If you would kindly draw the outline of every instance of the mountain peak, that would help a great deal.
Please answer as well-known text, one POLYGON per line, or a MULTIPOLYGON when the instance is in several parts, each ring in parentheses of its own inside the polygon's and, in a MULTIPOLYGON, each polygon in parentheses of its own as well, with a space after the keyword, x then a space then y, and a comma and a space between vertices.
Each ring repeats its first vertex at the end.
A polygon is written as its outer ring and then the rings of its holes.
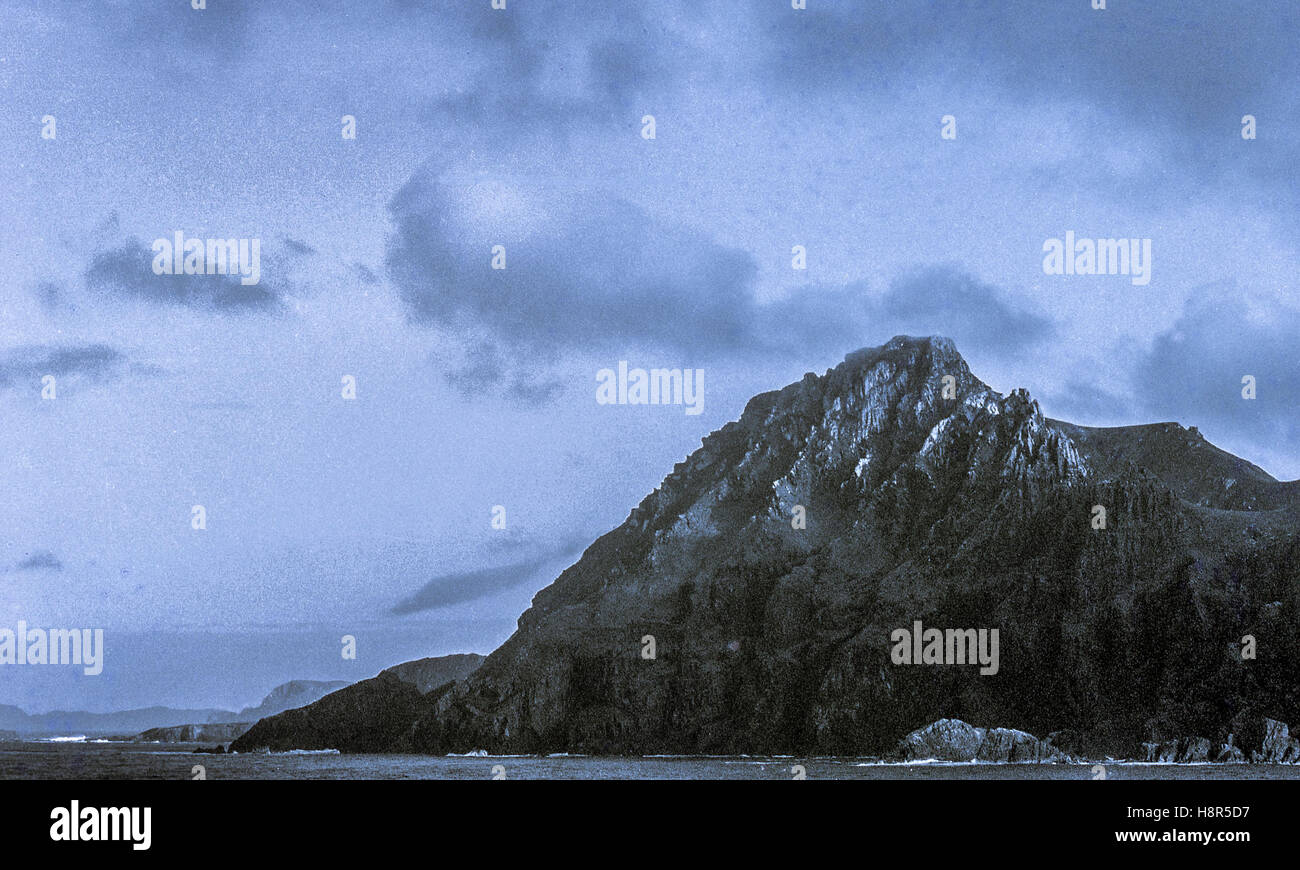
POLYGON ((864 347, 846 354, 843 363, 830 371, 870 367, 882 361, 889 361, 911 365, 926 361, 957 367, 965 367, 965 363, 952 340, 944 336, 924 336, 896 335, 883 345, 864 347))
MULTIPOLYGON (((1237 663, 1222 654, 1221 639, 1277 625, 1274 644, 1295 635, 1294 623, 1269 622, 1297 554, 1292 491, 1175 423, 1101 431, 1048 419, 1026 389, 1001 394, 977 379, 948 338, 898 336, 883 345, 854 351, 834 368, 753 398, 740 418, 713 433, 627 516, 535 597, 514 635, 465 679, 420 693, 398 678, 379 686, 415 725, 361 736, 376 751, 495 752, 862 754, 895 745, 900 734, 968 708, 1033 732, 1079 727, 1104 746, 1138 739, 1146 725, 1181 729, 1183 712, 1209 709, 1208 697, 1173 706, 1168 686, 1189 692, 1238 680, 1237 663), (896 667, 889 650, 893 631, 919 622, 1000 629, 1012 648, 996 678, 960 668, 943 672, 896 667), (1155 627, 1166 637, 1204 639, 1133 645, 1118 642, 1155 627)), ((1246 706, 1270 707, 1281 694, 1244 688, 1246 706)), ((361 685, 331 697, 350 710, 363 706, 361 685)))

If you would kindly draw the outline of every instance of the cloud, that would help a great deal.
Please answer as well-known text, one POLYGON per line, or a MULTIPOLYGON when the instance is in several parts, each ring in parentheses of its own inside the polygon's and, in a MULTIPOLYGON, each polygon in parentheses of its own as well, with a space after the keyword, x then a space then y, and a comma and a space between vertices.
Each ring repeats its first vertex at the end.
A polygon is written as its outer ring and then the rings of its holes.
POLYGON ((456 17, 440 16, 438 26, 456 45, 466 45, 467 78, 462 84, 428 100, 423 114, 433 128, 473 136, 480 145, 492 148, 529 139, 565 139, 584 128, 601 125, 627 127, 642 116, 634 104, 639 96, 659 93, 677 77, 684 66, 676 16, 661 8, 651 12, 633 4, 576 5, 562 0, 534 0, 516 5, 505 14, 485 3, 458 10, 456 17))
POLYGON ((52 571, 57 572, 63 570, 63 563, 51 552, 47 550, 39 550, 31 553, 25 558, 8 569, 6 573, 14 573, 52 571))
POLYGON ((1250 300, 1225 288, 1207 289, 1192 298, 1171 328, 1158 335, 1150 351, 1139 364, 1135 379, 1135 398, 1142 408, 1156 419, 1177 421, 1228 434, 1233 438, 1257 444, 1288 447, 1292 453, 1300 444, 1300 379, 1296 374, 1300 361, 1295 339, 1300 333, 1300 311, 1271 303, 1252 311, 1250 300), (1256 383, 1256 399, 1243 399, 1243 377, 1252 376, 1256 383))
POLYGON ((43 309, 48 313, 56 312, 65 306, 65 293, 62 287, 54 282, 42 281, 35 287, 35 294, 43 309))
POLYGON ((583 545, 571 541, 558 550, 537 558, 479 570, 444 574, 431 580, 413 594, 392 607, 392 615, 402 615, 444 607, 488 596, 519 585, 559 559, 572 556, 581 551, 583 545))
POLYGON ((1300 76, 1300 55, 1294 49, 1300 9, 1295 3, 1262 4, 1248 0, 1224 0, 1214 3, 1113 3, 1108 10, 1091 10, 1087 2, 1045 3, 1040 0, 1011 0, 974 4, 881 3, 811 4, 805 12, 792 13, 787 4, 753 0, 745 17, 762 37, 758 75, 770 91, 782 90, 803 99, 842 99, 844 94, 903 94, 920 80, 939 80, 959 95, 973 81, 983 93, 1020 104, 1027 113, 1043 103, 1088 106, 1124 128, 1150 133, 1163 155, 1162 166, 1202 180, 1242 167, 1276 191, 1280 181, 1293 197, 1300 192, 1300 181, 1285 169, 1300 160, 1295 137, 1263 134, 1244 151, 1239 132, 1242 115, 1255 114, 1262 124, 1277 123, 1294 115, 1293 84, 1300 76))
POLYGON ((839 353, 882 341, 895 334, 944 335, 953 338, 959 348, 976 347, 990 354, 1013 355, 1056 334, 1052 321, 1017 305, 1002 288, 982 281, 955 265, 933 265, 915 268, 895 278, 882 294, 873 293, 865 281, 830 287, 808 286, 797 288, 781 300, 760 307, 755 331, 762 334, 764 346, 797 358, 811 347, 839 353))
POLYGON ((525 375, 516 375, 507 391, 507 396, 525 406, 536 407, 548 404, 555 400, 565 390, 564 382, 553 379, 535 379, 525 375))
POLYGON ((750 288, 758 267, 750 254, 715 243, 700 232, 658 221, 630 202, 592 192, 579 193, 507 183, 452 185, 418 172, 393 198, 389 207, 396 228, 388 240, 386 269, 413 321, 448 328, 479 326, 510 350, 559 350, 646 342, 694 354, 713 354, 742 346, 752 339, 751 320, 755 307, 750 288), (491 269, 492 249, 497 243, 505 247, 506 269, 491 269))
POLYGON ((283 244, 287 252, 292 255, 301 256, 313 255, 317 253, 316 249, 310 245, 294 238, 286 236, 283 240, 283 244))
POLYGON ((192 62, 205 56, 226 61, 237 57, 246 49, 256 7, 252 0, 206 0, 206 9, 196 10, 187 1, 141 6, 96 2, 68 3, 68 14, 89 23, 99 31, 111 34, 113 42, 129 51, 138 51, 142 59, 153 65, 164 62, 180 65, 188 58, 192 62))
POLYGON ((53 375, 57 378, 75 376, 102 383, 120 377, 126 367, 126 357, 119 351, 105 344, 94 343, 65 346, 23 346, 0 353, 0 388, 13 387, 24 381, 30 381, 34 389, 39 387, 39 379, 45 375, 53 375))
POLYGON ((1070 380, 1062 389, 1043 395, 1044 409, 1050 408, 1053 414, 1059 414, 1068 422, 1084 425, 1128 425, 1138 420, 1142 416, 1137 411, 1131 398, 1079 380, 1070 380))
POLYGON ((488 342, 471 348, 466 355, 466 360, 463 365, 447 372, 444 376, 447 383, 453 386, 464 395, 471 396, 495 388, 505 376, 505 364, 494 346, 488 342))
POLYGON ((96 253, 84 275, 89 288, 102 294, 132 297, 159 304, 170 304, 225 313, 277 310, 280 303, 280 292, 269 287, 264 272, 258 285, 242 285, 238 267, 231 266, 229 275, 211 274, 155 274, 152 267, 154 252, 139 239, 130 238, 116 247, 96 253))
POLYGON ((489 394, 503 393, 506 397, 526 406, 535 407, 550 403, 564 390, 564 384, 559 380, 540 378, 526 371, 509 371, 509 364, 494 344, 486 342, 471 347, 466 354, 464 364, 445 373, 444 380, 464 396, 474 398, 489 394))
POLYGON ((1246 0, 1225 0, 1211 4, 1166 3, 1118 4, 1112 10, 1091 10, 1086 3, 1042 3, 1037 0, 1004 0, 995 4, 948 4, 938 12, 928 3, 811 5, 807 14, 792 14, 787 5, 751 0, 750 17, 756 28, 774 36, 764 43, 768 85, 834 91, 880 88, 930 74, 953 80, 967 79, 974 70, 1015 96, 1089 98, 1092 102, 1134 119, 1209 129, 1228 122, 1229 130, 1246 106, 1275 98, 1294 77, 1298 64, 1293 37, 1300 20, 1295 4, 1260 4, 1246 0))
POLYGON ((519 182, 457 184, 420 172, 403 187, 389 204, 394 225, 385 256, 388 274, 413 322, 464 334, 486 334, 489 338, 469 348, 463 365, 446 374, 448 382, 470 396, 509 382, 512 397, 539 404, 559 393, 561 386, 514 373, 513 359, 526 359, 531 372, 540 361, 563 354, 649 346, 695 359, 741 359, 764 353, 806 358, 809 348, 843 353, 903 332, 944 334, 994 353, 1018 351, 1055 333, 1051 321, 1009 301, 1005 293, 952 265, 917 268, 896 279, 883 294, 873 294, 864 282, 838 286, 797 288, 777 303, 758 303, 752 290, 758 266, 750 253, 720 245, 702 233, 653 218, 637 206, 591 189, 575 193, 519 182), (496 245, 504 249, 505 269, 491 268, 496 245))
POLYGON ((916 269, 894 280, 873 313, 873 318, 890 323, 890 331, 905 332, 920 327, 918 331, 942 333, 991 351, 1003 351, 1023 347, 1049 337, 1054 331, 1049 319, 1016 307, 1005 299, 997 287, 983 282, 953 266, 932 266, 916 269))

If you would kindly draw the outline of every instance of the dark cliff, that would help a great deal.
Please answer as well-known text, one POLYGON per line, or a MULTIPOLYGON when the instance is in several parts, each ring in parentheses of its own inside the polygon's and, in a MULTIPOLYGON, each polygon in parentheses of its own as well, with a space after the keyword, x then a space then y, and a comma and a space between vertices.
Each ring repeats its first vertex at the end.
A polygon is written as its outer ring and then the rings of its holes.
POLYGON ((484 660, 474 653, 421 659, 396 665, 371 678, 333 692, 308 705, 262 719, 231 745, 233 752, 265 748, 276 750, 301 749, 337 749, 350 752, 402 751, 408 748, 407 737, 416 721, 431 709, 425 695, 433 689, 468 677, 484 660))

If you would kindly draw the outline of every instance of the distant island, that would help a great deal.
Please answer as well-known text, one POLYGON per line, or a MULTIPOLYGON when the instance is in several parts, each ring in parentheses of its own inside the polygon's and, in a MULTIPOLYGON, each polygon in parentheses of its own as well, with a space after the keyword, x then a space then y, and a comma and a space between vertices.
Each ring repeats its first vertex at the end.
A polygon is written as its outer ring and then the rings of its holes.
MULTIPOLYGON (((257 705, 237 712, 213 708, 185 709, 154 707, 107 713, 92 713, 81 711, 58 711, 42 714, 29 714, 15 706, 0 705, 0 729, 15 735, 13 739, 47 736, 114 736, 124 739, 141 732, 157 730, 161 733, 167 729, 240 723, 245 727, 261 718, 295 707, 304 705, 349 684, 345 681, 294 680, 276 687, 257 705)), ((216 728, 208 733, 219 733, 216 728)))

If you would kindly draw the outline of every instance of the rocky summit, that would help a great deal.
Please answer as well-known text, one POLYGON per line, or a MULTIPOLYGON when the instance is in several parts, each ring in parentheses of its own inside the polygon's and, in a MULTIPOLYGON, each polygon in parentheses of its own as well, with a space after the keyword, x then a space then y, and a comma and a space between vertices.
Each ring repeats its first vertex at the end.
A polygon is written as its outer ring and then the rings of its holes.
POLYGON ((1098 430, 1049 419, 1024 389, 1002 395, 978 380, 948 339, 897 337, 883 346, 851 353, 840 366, 751 400, 740 419, 713 433, 614 529, 536 596, 514 635, 467 678, 401 701, 414 723, 383 741, 390 748, 427 752, 753 753, 894 754, 901 738, 942 719, 958 720, 959 754, 1019 759, 1055 751, 1032 734, 1068 733, 1071 752, 1140 757, 1144 744, 1203 737, 1208 747, 1233 746, 1248 757, 1280 739, 1259 722, 1300 720, 1300 483, 1282 483, 1175 423, 1098 430), (999 631, 1001 664, 994 675, 958 665, 898 666, 891 659, 891 631, 918 623, 999 631))

